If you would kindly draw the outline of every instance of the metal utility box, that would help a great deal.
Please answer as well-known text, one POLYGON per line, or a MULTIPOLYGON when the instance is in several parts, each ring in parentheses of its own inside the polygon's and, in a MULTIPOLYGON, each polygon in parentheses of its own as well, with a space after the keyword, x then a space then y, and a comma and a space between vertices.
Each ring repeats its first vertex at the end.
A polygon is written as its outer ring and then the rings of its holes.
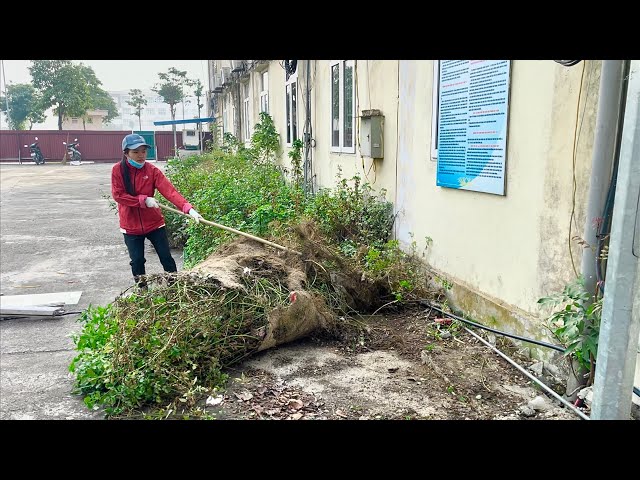
POLYGON ((384 117, 379 109, 362 110, 360 129, 360 143, 362 156, 378 159, 383 158, 383 137, 384 117))
POLYGON ((199 149, 199 138, 197 130, 193 129, 184 129, 182 133, 183 138, 183 148, 189 150, 195 150, 199 149))

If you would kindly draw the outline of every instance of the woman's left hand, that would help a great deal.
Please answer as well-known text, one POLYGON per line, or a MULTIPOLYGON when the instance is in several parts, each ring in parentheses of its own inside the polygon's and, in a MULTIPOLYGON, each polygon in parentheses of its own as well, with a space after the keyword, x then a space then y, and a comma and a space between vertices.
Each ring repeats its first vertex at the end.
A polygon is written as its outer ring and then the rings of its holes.
POLYGON ((199 223, 202 218, 203 218, 195 209, 191 208, 188 213, 196 222, 197 223, 199 223))

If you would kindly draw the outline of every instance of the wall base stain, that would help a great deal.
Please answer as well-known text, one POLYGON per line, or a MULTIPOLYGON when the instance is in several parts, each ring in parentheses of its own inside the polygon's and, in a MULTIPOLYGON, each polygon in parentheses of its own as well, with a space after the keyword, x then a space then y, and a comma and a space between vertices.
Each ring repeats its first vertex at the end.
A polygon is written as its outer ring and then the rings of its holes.
MULTIPOLYGON (((483 325, 512 334, 552 344, 559 345, 558 340, 554 338, 544 325, 544 319, 523 311, 512 305, 507 304, 478 291, 459 280, 435 271, 436 276, 448 280, 450 287, 445 293, 449 306, 457 315, 483 325)), ((545 347, 504 336, 505 339, 515 344, 522 354, 536 360, 554 363, 559 363, 563 362, 561 352, 545 347)))

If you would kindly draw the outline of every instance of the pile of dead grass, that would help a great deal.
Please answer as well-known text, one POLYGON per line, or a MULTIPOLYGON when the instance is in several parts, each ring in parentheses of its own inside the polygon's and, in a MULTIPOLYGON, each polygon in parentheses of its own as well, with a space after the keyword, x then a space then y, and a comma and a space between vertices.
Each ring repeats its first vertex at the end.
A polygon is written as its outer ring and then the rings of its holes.
POLYGON ((334 308, 346 314, 367 314, 379 311, 386 307, 401 309, 409 302, 439 297, 442 293, 433 287, 432 277, 425 263, 413 253, 406 253, 394 244, 388 248, 387 253, 393 259, 382 269, 377 270, 367 267, 367 255, 371 250, 366 246, 362 246, 353 257, 347 257, 320 232, 314 222, 309 220, 295 225, 295 231, 299 239, 298 248, 302 253, 305 264, 306 277, 309 281, 309 287, 324 291, 329 304, 334 308))
MULTIPOLYGON (((329 244, 310 222, 297 226, 301 255, 280 251, 243 237, 221 247, 208 258, 190 270, 179 273, 150 275, 146 277, 148 289, 143 291, 127 291, 114 300, 111 311, 113 330, 107 342, 100 349, 85 348, 74 361, 77 372, 92 372, 91 382, 77 381, 85 386, 83 394, 90 395, 94 404, 102 404, 109 415, 131 415, 148 407, 174 411, 189 411, 204 396, 224 387, 227 379, 224 369, 259 351, 312 335, 330 335, 345 342, 364 341, 371 330, 353 314, 377 311, 393 298, 393 281, 387 276, 368 276, 355 258, 347 258, 329 244)), ((426 286, 414 290, 416 296, 429 295, 426 286)))
MULTIPOLYGON (((151 275, 147 276, 148 291, 124 292, 111 304, 110 315, 102 324, 112 326, 109 337, 100 348, 91 348, 91 342, 84 341, 85 347, 73 362, 77 377, 77 385, 93 404, 102 405, 108 415, 130 415, 149 406, 162 407, 176 411, 191 408, 202 395, 224 385, 226 378, 223 369, 257 351, 267 331, 269 312, 290 302, 288 290, 258 279, 243 281, 241 289, 227 289, 214 277, 190 273, 151 275)), ((100 337, 100 332, 83 332, 83 338, 100 337)), ((88 328, 95 328, 95 324, 86 323, 88 328)))

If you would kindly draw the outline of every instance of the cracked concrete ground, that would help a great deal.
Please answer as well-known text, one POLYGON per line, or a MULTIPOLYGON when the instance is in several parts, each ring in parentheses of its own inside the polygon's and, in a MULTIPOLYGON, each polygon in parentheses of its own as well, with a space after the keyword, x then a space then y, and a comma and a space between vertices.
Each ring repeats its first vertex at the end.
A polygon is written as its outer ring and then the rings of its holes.
MULTIPOLYGON (((117 217, 104 195, 110 195, 110 179, 112 164, 97 164, 75 166, 56 164, 0 165, 0 213, 1 257, 0 292, 3 296, 75 291, 82 291, 79 303, 65 307, 67 311, 81 311, 90 305, 106 305, 132 284, 128 255, 118 225, 117 217)), ((7 318, 0 320, 0 419, 103 419, 103 413, 86 409, 80 397, 71 394, 73 378, 67 367, 76 354, 70 333, 81 330, 77 314, 55 317, 7 318)), ((147 242, 147 273, 161 273, 162 268, 152 246, 147 242)), ((174 250, 173 255, 180 270, 182 266, 181 250, 174 250)))
MULTIPOLYGON (((432 345, 432 362, 424 366, 420 352, 430 340, 424 332, 426 319, 422 314, 415 318, 389 319, 390 332, 417 348, 410 349, 417 358, 401 357, 396 349, 345 354, 338 345, 307 342, 290 344, 263 352, 235 367, 231 377, 238 377, 242 382, 233 381, 219 417, 233 419, 255 418, 261 407, 257 400, 267 401, 264 411, 277 410, 263 392, 280 392, 285 387, 296 395, 295 404, 304 406, 308 396, 318 399, 300 418, 316 414, 316 418, 388 418, 462 419, 467 418, 518 418, 517 408, 539 394, 528 381, 482 346, 467 343, 460 352, 460 341, 449 340, 432 345), (478 367, 484 376, 493 368, 495 380, 487 394, 485 384, 478 379, 478 367), (239 402, 232 396, 235 386, 241 389, 239 402), (254 387, 254 392, 247 396, 245 391, 254 387), (252 403, 242 400, 252 397, 252 403)), ((1 294, 6 295, 83 291, 78 304, 67 308, 78 313, 90 305, 107 305, 132 284, 129 260, 115 212, 109 205, 111 164, 91 164, 79 166, 48 165, 0 165, 1 294)), ((80 330, 77 313, 65 316, 0 319, 0 419, 34 419, 41 420, 104 419, 102 410, 90 411, 79 396, 71 394, 74 378, 67 368, 76 353, 70 334, 80 330)), ((162 268, 152 246, 147 243, 147 273, 160 273, 162 268)), ((536 418, 577 419, 567 411, 550 411, 536 418)), ((181 250, 173 250, 177 265, 182 270, 181 250)))

